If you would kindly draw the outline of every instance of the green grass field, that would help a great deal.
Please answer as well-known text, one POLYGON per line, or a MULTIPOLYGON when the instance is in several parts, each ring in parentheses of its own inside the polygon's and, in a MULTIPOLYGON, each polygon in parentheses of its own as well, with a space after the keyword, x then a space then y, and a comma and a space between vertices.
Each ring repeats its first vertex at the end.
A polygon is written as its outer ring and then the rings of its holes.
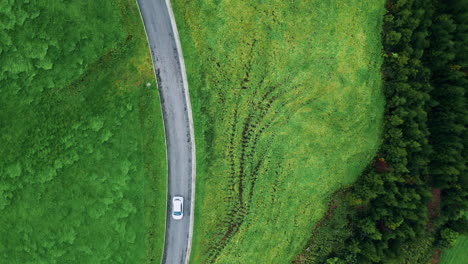
POLYGON ((185 59, 194 114, 197 145, 197 194, 193 246, 191 263, 288 263, 296 256, 306 243, 313 227, 326 210, 330 195, 336 190, 353 182, 373 157, 379 145, 384 103, 381 88, 380 66, 382 62, 380 34, 384 9, 384 1, 230 1, 214 1, 187 0, 173 2, 185 59))
POLYGON ((0 5, 0 120, 0 231, 0 263, 156 263, 161 259, 165 221, 166 171, 164 138, 159 101, 146 39, 135 1, 58 1, 3 1, 0 5))
POLYGON ((460 236, 457 240, 457 241, 453 247, 443 252, 441 256, 440 263, 441 264, 464 264, 467 262, 468 256, 468 236, 460 236))
MULTIPOLYGON (((442 252, 440 259, 440 264, 465 264, 468 258, 468 236, 464 235, 461 235, 457 240, 454 246, 445 251, 442 252)), ((468 212, 465 212, 465 217, 468 218, 468 212)))

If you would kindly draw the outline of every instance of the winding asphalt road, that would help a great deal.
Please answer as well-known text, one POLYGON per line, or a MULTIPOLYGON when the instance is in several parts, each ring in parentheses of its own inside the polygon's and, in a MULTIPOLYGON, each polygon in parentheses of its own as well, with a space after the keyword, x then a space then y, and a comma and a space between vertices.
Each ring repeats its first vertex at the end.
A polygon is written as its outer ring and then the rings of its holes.
POLYGON ((171 264, 181 264, 188 263, 190 253, 193 224, 193 213, 195 170, 195 151, 192 115, 188 91, 188 87, 182 53, 176 26, 169 0, 137 0, 147 36, 160 95, 162 107, 166 141, 168 169, 168 186, 165 242, 162 263, 171 264), (184 196, 184 216, 182 220, 174 220, 171 215, 172 201, 173 196, 184 196))

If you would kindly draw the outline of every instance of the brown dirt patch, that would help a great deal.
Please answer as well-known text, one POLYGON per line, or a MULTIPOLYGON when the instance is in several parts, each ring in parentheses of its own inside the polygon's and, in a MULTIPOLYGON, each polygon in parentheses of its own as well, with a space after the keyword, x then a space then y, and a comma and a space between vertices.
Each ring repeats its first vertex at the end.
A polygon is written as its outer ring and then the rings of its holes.
POLYGON ((440 249, 435 249, 433 253, 432 259, 431 263, 434 264, 438 264, 440 260, 440 256, 441 252, 440 249))
POLYGON ((432 199, 428 204, 428 212, 429 220, 426 227, 426 230, 430 231, 432 228, 432 220, 439 214, 441 198, 441 189, 433 189, 432 192, 432 199))

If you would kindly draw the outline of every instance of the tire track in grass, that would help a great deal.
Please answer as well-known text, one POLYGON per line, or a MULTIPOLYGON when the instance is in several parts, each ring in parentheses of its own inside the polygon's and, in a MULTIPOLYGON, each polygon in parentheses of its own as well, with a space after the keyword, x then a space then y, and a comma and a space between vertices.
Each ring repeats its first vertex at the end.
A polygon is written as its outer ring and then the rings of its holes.
MULTIPOLYGON (((258 141, 265 130, 271 126, 273 120, 266 122, 265 118, 271 110, 273 105, 281 95, 276 93, 282 89, 276 89, 282 85, 270 86, 268 89, 254 105, 249 112, 243 123, 241 135, 240 144, 236 144, 236 125, 238 122, 238 111, 234 108, 234 122, 230 124, 231 130, 228 149, 230 168, 230 176, 228 182, 228 189, 230 192, 226 200, 231 206, 227 210, 226 217, 221 228, 225 230, 223 235, 219 242, 215 242, 208 250, 209 257, 208 262, 213 263, 222 250, 229 241, 238 231, 250 209, 250 206, 254 191, 255 182, 259 171, 264 159, 265 153, 255 162, 253 159, 257 149, 258 141), (236 165, 237 161, 235 155, 235 150, 237 145, 241 146, 239 162, 238 168, 236 165), (250 159, 253 168, 248 171, 246 166, 250 159), (244 193, 245 188, 249 190, 247 194, 244 193), (236 183, 238 187, 236 190, 236 183)), ((259 82, 263 83, 264 77, 259 82)))

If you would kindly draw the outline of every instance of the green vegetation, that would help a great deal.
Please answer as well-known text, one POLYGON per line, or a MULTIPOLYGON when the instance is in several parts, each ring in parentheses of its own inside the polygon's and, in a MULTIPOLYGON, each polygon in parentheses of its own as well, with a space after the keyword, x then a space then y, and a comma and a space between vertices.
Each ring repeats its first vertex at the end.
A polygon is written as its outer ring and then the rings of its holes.
POLYGON ((456 243, 454 247, 449 249, 445 252, 443 253, 441 258, 440 261, 441 264, 465 264, 468 258, 468 250, 467 252, 468 244, 468 236, 461 236, 456 243))
POLYGON ((0 6, 0 132, 0 211, 0 258, 2 263, 136 263, 156 261, 161 257, 165 217, 165 151, 160 106, 145 37, 137 8, 134 2, 106 1, 1 1, 0 6), (152 87, 146 87, 146 82, 152 82, 152 87))
MULTIPOLYGON (((468 257, 468 250, 467 252, 468 244, 468 234, 459 237, 454 246, 444 252, 443 253, 440 259, 440 264, 464 264, 466 261, 468 257)), ((465 213, 465 218, 468 218, 468 213, 465 213)))
MULTIPOLYGON (((442 253, 442 255, 440 258, 440 264, 464 264, 466 261, 468 257, 468 251, 466 250, 468 247, 468 233, 466 229, 468 229, 468 225, 465 225, 465 232, 461 232, 465 235, 461 235, 454 243, 453 247, 448 249, 442 253)), ((465 220, 468 219, 468 212, 466 212, 465 215, 465 220)))
POLYGON ((381 90, 381 32, 384 1, 214 1, 186 0, 173 2, 185 57, 193 107, 197 144, 197 193, 192 263, 286 263, 292 260, 305 243, 312 227, 324 213, 331 194, 337 189, 353 182, 376 152, 382 127, 383 97, 381 90))
POLYGON ((453 245, 459 235, 468 233, 468 222, 463 215, 468 206, 468 176, 466 172, 467 116, 466 102, 467 38, 468 29, 467 24, 468 5, 466 1, 399 0, 386 2, 387 12, 384 18, 384 30, 383 39, 385 60, 383 65, 384 91, 386 99, 383 142, 377 158, 358 180, 340 199, 329 219, 324 219, 329 223, 316 227, 307 246, 297 258, 297 263, 429 263, 433 255, 437 261, 438 252, 453 245), (331 234, 324 231, 332 225, 335 231, 331 234))

